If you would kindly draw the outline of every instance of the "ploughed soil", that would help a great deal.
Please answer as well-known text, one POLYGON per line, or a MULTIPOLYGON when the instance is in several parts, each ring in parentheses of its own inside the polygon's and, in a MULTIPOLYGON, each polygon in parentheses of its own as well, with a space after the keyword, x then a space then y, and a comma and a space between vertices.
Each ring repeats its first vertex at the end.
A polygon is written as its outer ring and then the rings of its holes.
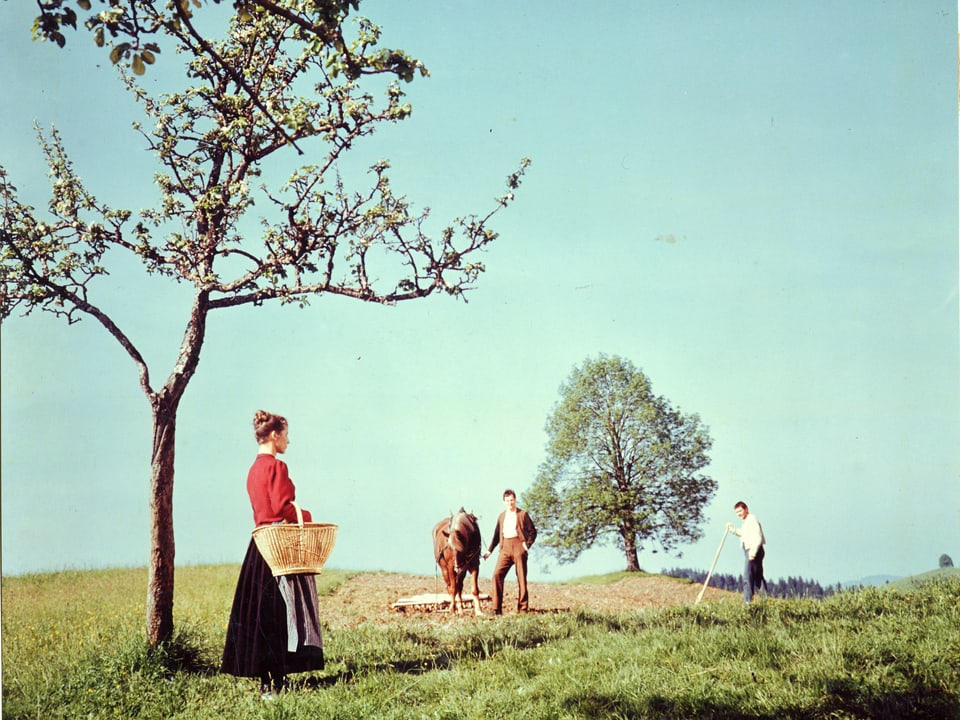
MULTIPOLYGON (((638 573, 608 584, 528 582, 531 613, 552 613, 581 609, 604 612, 626 612, 673 606, 694 604, 702 586, 683 580, 656 575, 638 573)), ((446 593, 442 578, 386 573, 363 573, 354 576, 327 596, 320 597, 320 612, 326 622, 332 625, 350 626, 364 622, 391 623, 414 617, 442 620, 453 616, 446 607, 430 603, 415 604, 400 608, 392 607, 399 599, 446 593)), ((503 615, 516 614, 517 586, 516 579, 509 575, 504 590, 503 615)), ((722 600, 739 601, 739 595, 714 588, 708 587, 701 602, 722 600)), ((469 596, 470 580, 468 576, 464 594, 464 617, 473 617, 473 603, 469 596)), ((480 577, 480 596, 492 595, 492 580, 480 577)), ((481 610, 489 617, 493 610, 492 599, 481 599, 481 610)))

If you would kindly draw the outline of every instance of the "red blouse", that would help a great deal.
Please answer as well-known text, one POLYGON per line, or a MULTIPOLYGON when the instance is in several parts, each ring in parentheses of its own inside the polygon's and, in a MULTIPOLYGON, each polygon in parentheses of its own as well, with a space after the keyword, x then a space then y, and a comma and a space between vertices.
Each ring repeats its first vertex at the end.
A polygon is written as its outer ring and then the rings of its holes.
MULTIPOLYGON (((289 477, 287 465, 273 455, 263 453, 258 455, 248 474, 247 489, 253 510, 255 525, 259 526, 284 521, 297 523, 296 510, 290 503, 295 499, 295 488, 289 477)), ((312 520, 310 513, 302 509, 304 523, 312 520)))

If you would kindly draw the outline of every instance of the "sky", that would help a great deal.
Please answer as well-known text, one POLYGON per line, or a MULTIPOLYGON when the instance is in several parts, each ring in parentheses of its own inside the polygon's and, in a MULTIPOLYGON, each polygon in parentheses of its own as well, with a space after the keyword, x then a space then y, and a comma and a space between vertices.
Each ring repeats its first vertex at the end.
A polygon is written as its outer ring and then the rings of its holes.
MULTIPOLYGON (((174 510, 177 564, 240 563, 253 525, 244 477, 256 454, 251 417, 261 407, 289 419, 291 445, 285 456, 302 506, 341 528, 329 567, 434 574, 430 529, 460 505, 476 513, 488 543, 507 486, 524 495, 546 457, 545 424, 572 369, 603 353, 629 359, 676 408, 699 415, 714 440, 707 472, 719 484, 697 541, 670 555, 645 545, 639 563, 646 570, 710 567, 738 500, 746 500, 765 528, 768 578, 799 576, 833 584, 883 574, 902 576, 934 569, 943 552, 960 562, 960 368, 958 328, 958 179, 957 8, 955 2, 611 2, 596 4, 493 0, 483 3, 366 1, 360 12, 383 27, 383 42, 421 58, 432 74, 405 87, 414 114, 356 149, 357 162, 390 159, 394 186, 417 207, 430 207, 435 233, 455 216, 488 210, 523 156, 533 163, 514 203, 495 220, 500 236, 483 257, 487 270, 465 304, 443 296, 386 308, 325 296, 305 308, 272 306, 220 310, 211 317, 198 371, 187 390, 178 416, 174 510)), ((133 363, 112 337, 91 319, 71 326, 43 313, 8 318, 2 325, 2 574, 147 565, 150 414, 133 363)), ((105 57, 84 33, 69 34, 67 49, 30 41, 31 4, 0 2, 4 101, 0 106, 0 160, 23 199, 43 211, 50 192, 33 124, 59 129, 79 175, 100 201, 135 210, 153 203, 155 162, 130 124, 141 117, 105 57)), ((163 282, 121 258, 93 296, 141 348, 158 382, 172 370, 186 318, 190 289, 163 282)), ((560 566, 540 544, 531 551, 530 581, 540 582, 622 570, 626 559, 611 543, 560 566)), ((177 77, 180 59, 169 53, 148 70, 146 87, 159 88, 177 77)), ((743 553, 727 538, 715 572, 741 573, 743 553)))

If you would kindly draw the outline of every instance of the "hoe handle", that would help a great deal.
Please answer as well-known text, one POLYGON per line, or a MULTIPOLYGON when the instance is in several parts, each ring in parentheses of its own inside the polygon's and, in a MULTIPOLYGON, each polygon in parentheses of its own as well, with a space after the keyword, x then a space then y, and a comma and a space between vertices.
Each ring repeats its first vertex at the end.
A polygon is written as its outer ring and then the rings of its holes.
POLYGON ((698 604, 701 600, 708 585, 714 569, 716 565, 729 530, 730 529, 725 529, 724 533, 712 564, 701 589, 696 599, 695 604, 698 604))

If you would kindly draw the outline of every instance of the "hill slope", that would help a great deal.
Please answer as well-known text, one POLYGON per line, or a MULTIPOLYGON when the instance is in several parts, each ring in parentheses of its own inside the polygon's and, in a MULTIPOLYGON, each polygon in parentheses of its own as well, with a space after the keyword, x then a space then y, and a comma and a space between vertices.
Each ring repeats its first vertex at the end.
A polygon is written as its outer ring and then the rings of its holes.
POLYGON ((913 590, 925 583, 935 580, 940 579, 960 578, 960 568, 941 568, 923 573, 899 579, 884 586, 884 588, 902 591, 906 591, 913 590))

